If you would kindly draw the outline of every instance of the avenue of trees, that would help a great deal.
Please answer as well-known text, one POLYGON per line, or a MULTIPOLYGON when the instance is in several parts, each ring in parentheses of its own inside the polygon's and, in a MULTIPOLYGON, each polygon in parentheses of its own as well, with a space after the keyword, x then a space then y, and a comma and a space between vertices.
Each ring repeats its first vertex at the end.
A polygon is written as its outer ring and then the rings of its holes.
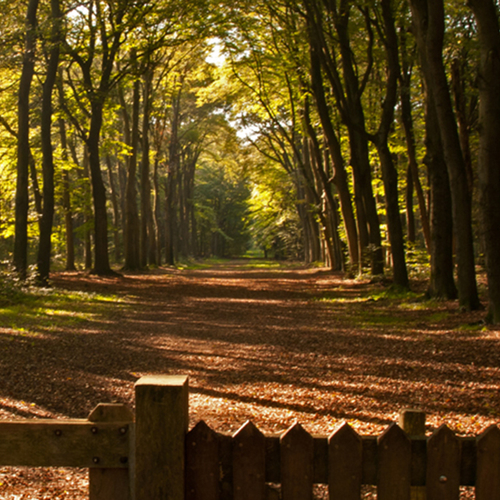
POLYGON ((16 3, 0 1, 2 16, 0 74, 0 260, 12 263, 16 273, 24 280, 32 268, 39 282, 46 283, 55 259, 69 270, 79 267, 106 275, 119 268, 139 270, 191 257, 240 255, 253 245, 270 256, 318 261, 353 275, 366 271, 376 276, 390 271, 394 284, 408 288, 409 256, 427 254, 430 265, 429 296, 457 300, 464 310, 480 308, 475 267, 483 264, 488 278, 490 321, 500 322, 500 122, 500 49, 499 8, 497 0, 262 0, 230 2, 206 0, 24 0, 16 3))

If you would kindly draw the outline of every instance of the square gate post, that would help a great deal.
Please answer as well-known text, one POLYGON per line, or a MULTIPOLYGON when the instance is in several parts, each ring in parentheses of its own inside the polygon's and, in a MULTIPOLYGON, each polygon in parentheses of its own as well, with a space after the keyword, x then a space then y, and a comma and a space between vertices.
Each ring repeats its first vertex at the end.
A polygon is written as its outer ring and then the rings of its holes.
POLYGON ((172 376, 152 375, 143 377, 136 382, 135 387, 136 409, 136 418, 135 433, 136 438, 135 451, 135 500, 184 500, 184 491, 185 437, 188 427, 188 376, 172 376))

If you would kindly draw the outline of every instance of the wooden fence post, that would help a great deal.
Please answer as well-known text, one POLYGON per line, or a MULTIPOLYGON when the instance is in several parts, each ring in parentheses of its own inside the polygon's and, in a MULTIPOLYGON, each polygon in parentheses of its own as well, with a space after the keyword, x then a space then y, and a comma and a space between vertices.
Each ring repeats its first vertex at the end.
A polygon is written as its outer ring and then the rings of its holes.
MULTIPOLYGON (((399 421, 399 425, 409 437, 420 437, 425 436, 425 426, 426 414, 422 410, 408 409, 400 411, 399 421)), ((426 500, 426 486, 413 486, 411 489, 411 500, 426 500)))
MULTIPOLYGON (((131 477, 133 472, 130 468, 130 461, 131 457, 122 457, 121 461, 125 464, 129 464, 129 468, 89 468, 89 500, 132 500, 131 477)), ((123 422, 124 426, 120 428, 120 432, 124 435, 131 432, 133 419, 133 415, 130 409, 124 405, 120 404, 99 404, 89 415, 88 420, 97 424, 100 422, 123 422)), ((95 432, 99 432, 98 424, 96 425, 95 432)), ((98 464, 99 457, 93 458, 98 464)))
POLYGON ((188 427, 188 376, 152 376, 144 376, 135 383, 136 410, 135 483, 135 500, 184 500, 184 490, 185 437, 188 427))

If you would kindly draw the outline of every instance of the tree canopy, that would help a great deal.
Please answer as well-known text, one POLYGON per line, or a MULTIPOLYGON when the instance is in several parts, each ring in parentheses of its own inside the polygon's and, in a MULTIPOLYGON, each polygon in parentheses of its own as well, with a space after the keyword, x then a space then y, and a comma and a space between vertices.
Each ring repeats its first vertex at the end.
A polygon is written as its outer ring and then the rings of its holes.
POLYGON ((430 296, 454 299, 466 310, 480 307, 476 279, 477 264, 485 264, 490 294, 489 319, 500 322, 500 253, 496 234, 500 180, 496 150, 500 137, 497 61, 500 48, 497 1, 491 0, 450 1, 416 0, 263 0, 236 2, 157 0, 25 0, 14 5, 1 0, 0 123, 0 255, 24 280, 33 265, 39 282, 46 283, 54 266, 110 274, 122 268, 138 270, 191 258, 242 255, 252 248, 272 257, 318 262, 353 275, 368 272, 374 276, 389 275, 396 285, 408 288, 414 253, 427 256, 430 296))

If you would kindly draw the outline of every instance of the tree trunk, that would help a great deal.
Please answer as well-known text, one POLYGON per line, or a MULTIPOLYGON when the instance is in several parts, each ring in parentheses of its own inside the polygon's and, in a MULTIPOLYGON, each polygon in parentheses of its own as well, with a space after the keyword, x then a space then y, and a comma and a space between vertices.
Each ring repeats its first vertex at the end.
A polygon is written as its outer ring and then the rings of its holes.
POLYGON ((180 156, 178 138, 178 131, 180 116, 181 88, 178 93, 174 98, 172 104, 172 117, 171 134, 169 148, 168 171, 168 176, 166 182, 166 259, 167 265, 174 265, 176 259, 177 241, 177 219, 176 190, 179 167, 180 156))
POLYGON ((115 261, 119 263, 121 256, 120 231, 120 214, 118 198, 113 172, 113 167, 111 159, 108 153, 106 156, 106 163, 109 182, 111 203, 113 211, 113 236, 115 257, 115 261))
POLYGON ((411 168, 408 166, 406 173, 406 188, 405 192, 406 212, 406 218, 407 240, 409 244, 413 246, 416 241, 416 232, 415 219, 413 197, 414 186, 411 168))
POLYGON ((396 169, 393 162, 392 155, 386 141, 381 140, 380 142, 377 141, 376 146, 381 164, 385 195, 386 212, 393 265, 393 281, 395 285, 407 288, 409 283, 406 265, 403 232, 399 208, 398 193, 398 178, 396 169))
POLYGON ((159 159, 156 153, 154 163, 153 177, 154 197, 154 222, 156 238, 156 262, 158 266, 161 266, 162 260, 161 242, 160 219, 160 205, 159 176, 159 159))
POLYGON ((131 132, 130 133, 128 114, 125 105, 125 99, 121 98, 122 102, 123 114, 127 117, 124 121, 124 131, 125 139, 131 150, 131 155, 127 157, 127 175, 125 201, 125 269, 130 270, 137 270, 141 268, 140 249, 140 239, 138 235, 140 231, 138 210, 137 207, 137 189, 136 185, 137 161, 137 155, 139 136, 138 124, 139 122, 139 106, 140 94, 139 81, 135 80, 133 87, 133 99, 132 122, 131 132))
POLYGON ((152 264, 157 266, 156 253, 156 237, 152 211, 151 200, 150 161, 149 155, 150 153, 149 128, 150 113, 151 85, 153 74, 152 70, 148 70, 144 78, 143 107, 142 146, 141 181, 141 240, 142 246, 141 253, 142 265, 152 264))
MULTIPOLYGON (((85 145, 83 159, 83 173, 85 177, 89 181, 89 185, 86 186, 85 193, 84 230, 84 269, 87 271, 91 271, 93 265, 92 250, 92 232, 91 228, 92 222, 92 201, 90 181, 90 174, 88 147, 85 145)), ((73 143, 72 152, 74 161, 77 159, 74 145, 73 143)))
POLYGON ((349 133, 351 152, 351 159, 355 180, 356 203, 358 215, 358 233, 361 239, 364 231, 363 222, 363 213, 366 218, 366 224, 368 229, 369 247, 364 247, 364 252, 369 254, 371 265, 371 271, 373 275, 384 274, 384 263, 379 218, 372 187, 372 179, 364 112, 361 100, 362 94, 362 86, 355 68, 352 49, 350 45, 349 22, 349 11, 351 7, 348 2, 344 2, 343 11, 336 18, 335 27, 339 40, 346 98, 345 103, 347 107, 343 110, 343 117, 346 121, 349 133))
POLYGON ((465 163, 463 157, 442 56, 444 29, 444 9, 443 0, 411 0, 412 9, 420 52, 424 51, 427 63, 423 67, 427 87, 431 94, 435 104, 437 117, 451 188, 453 222, 457 260, 459 305, 468 311, 480 308, 475 272, 471 210, 471 199, 468 187, 465 163))
MULTIPOLYGON (((311 71, 312 87, 318 112, 334 168, 333 180, 338 192, 343 219, 346 232, 350 262, 349 266, 352 273, 356 274, 361 271, 360 264, 358 241, 358 236, 355 219, 345 166, 339 141, 331 122, 324 90, 321 72, 320 60, 317 55, 317 49, 313 46, 311 41, 311 71)), ((310 128, 310 123, 308 119, 308 125, 310 128)))
POLYGON ((466 174, 469 191, 472 196, 473 186, 473 174, 469 132, 469 125, 467 117, 467 107, 465 93, 465 85, 463 81, 462 72, 460 65, 460 61, 457 59, 453 59, 451 66, 451 80, 458 126, 459 136, 460 142, 466 168, 466 174))
POLYGON ((397 100, 397 93, 399 73, 398 44, 390 0, 382 0, 382 16, 384 21, 385 37, 385 46, 387 57, 387 69, 388 76, 386 86, 386 93, 383 101, 382 112, 379 128, 376 134, 371 138, 377 149, 381 166, 385 195, 386 213, 393 265, 393 276, 394 284, 405 288, 409 286, 409 282, 406 265, 404 241, 399 207, 398 176, 388 144, 390 129, 394 119, 394 111, 397 100))
POLYGON ((424 239, 427 249, 430 249, 430 228, 428 212, 426 204, 425 197, 419 177, 418 165, 416 157, 416 151, 410 93, 410 75, 405 72, 402 79, 401 92, 401 119, 405 133, 408 158, 408 166, 409 170, 408 177, 416 192, 424 239))
POLYGON ((435 298, 452 300, 457 298, 457 291, 454 280, 453 247, 453 224, 451 204, 451 195, 448 174, 444 157, 435 108, 431 94, 427 92, 425 121, 426 129, 426 151, 425 162, 429 171, 431 231, 430 261, 431 267, 429 287, 427 293, 431 297, 435 298))
POLYGON ((470 0, 470 4, 474 12, 478 26, 478 31, 481 53, 479 74, 480 110, 480 128, 479 163, 478 167, 479 191, 482 236, 485 252, 486 267, 488 282, 489 306, 488 319, 494 323, 500 323, 500 239, 498 235, 500 224, 500 170, 498 166, 498 161, 500 157, 500 38, 497 6, 493 0, 470 0))
POLYGON ((60 48, 60 26, 61 16, 59 0, 51 0, 51 20, 53 24, 50 42, 51 46, 46 78, 43 87, 41 122, 41 139, 43 159, 42 165, 43 177, 43 210, 40 225, 40 232, 37 271, 37 279, 42 284, 47 284, 49 278, 51 259, 51 240, 54 212, 54 167, 52 141, 52 95, 58 71, 60 48))
POLYGON ((115 274, 111 269, 109 262, 108 245, 108 221, 106 205, 106 193, 101 171, 99 147, 100 138, 103 116, 103 101, 96 98, 91 105, 91 122, 89 134, 87 141, 89 156, 89 167, 90 171, 94 213, 94 263, 93 272, 99 275, 110 275, 115 274))
MULTIPOLYGON (((66 271, 72 271, 76 269, 75 262, 75 252, 73 228, 73 217, 71 201, 71 197, 69 171, 66 169, 63 170, 63 194, 62 203, 64 214, 66 245, 66 271)), ((65 120, 61 117, 58 119, 59 126, 61 147, 62 151, 62 158, 64 162, 68 162, 68 150, 66 128, 65 120)))
POLYGON ((15 233, 13 263, 15 269, 21 279, 25 279, 27 274, 28 234, 28 213, 29 207, 28 178, 30 155, 29 133, 30 127, 29 119, 30 113, 30 94, 31 84, 34 72, 34 64, 37 17, 38 0, 29 0, 25 25, 26 29, 22 71, 18 96, 18 134, 17 157, 17 174, 15 204, 15 233))

